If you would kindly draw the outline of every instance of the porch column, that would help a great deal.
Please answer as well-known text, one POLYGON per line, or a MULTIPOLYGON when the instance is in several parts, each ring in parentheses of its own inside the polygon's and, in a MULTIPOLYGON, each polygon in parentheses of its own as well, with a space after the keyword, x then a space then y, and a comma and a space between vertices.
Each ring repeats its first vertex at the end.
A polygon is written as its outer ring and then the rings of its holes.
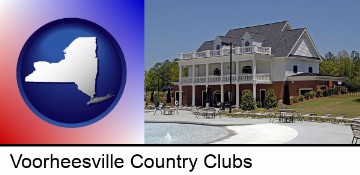
POLYGON ((239 61, 236 61, 236 83, 238 81, 239 71, 239 61))
POLYGON ((253 83, 253 95, 255 102, 256 100, 256 83, 253 83))
POLYGON ((221 101, 223 104, 224 100, 224 85, 223 84, 219 85, 221 86, 221 101))
POLYGON ((208 76, 209 72, 208 63, 206 63, 206 82, 208 82, 208 76))
POLYGON ((252 70, 253 76, 253 81, 257 80, 256 79, 256 61, 254 57, 253 60, 253 72, 252 70))
POLYGON ((192 83, 194 83, 195 71, 195 65, 193 63, 192 68, 192 83))
POLYGON ((182 65, 179 65, 179 84, 181 84, 182 72, 182 65))
MULTIPOLYGON (((223 62, 221 62, 221 83, 223 80, 224 73, 223 75, 224 70, 223 66, 223 62)), ((223 86, 223 85, 222 84, 222 86, 223 86)), ((223 103, 223 100, 222 101, 223 103)))
POLYGON ((183 86, 179 85, 179 107, 181 110, 182 106, 182 87, 183 86))
POLYGON ((239 108, 240 104, 240 103, 239 96, 240 98, 239 89, 239 85, 240 84, 236 83, 236 108, 239 108))
POLYGON ((192 85, 192 106, 195 106, 195 85, 192 85))

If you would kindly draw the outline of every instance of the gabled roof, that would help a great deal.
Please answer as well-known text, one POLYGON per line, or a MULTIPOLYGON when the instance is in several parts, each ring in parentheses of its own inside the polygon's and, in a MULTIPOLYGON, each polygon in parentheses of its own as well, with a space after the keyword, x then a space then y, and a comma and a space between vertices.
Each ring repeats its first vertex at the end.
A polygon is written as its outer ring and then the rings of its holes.
POLYGON ((220 41, 227 43, 234 42, 237 40, 235 39, 230 37, 222 36, 217 36, 222 40, 220 41))
MULTIPOLYGON (((305 28, 291 29, 291 26, 288 21, 282 21, 280 22, 272 23, 268 24, 253 26, 243 28, 231 29, 226 33, 225 37, 234 39, 236 41, 232 44, 236 47, 241 46, 241 39, 247 31, 255 40, 262 40, 262 46, 267 47, 271 47, 271 51, 273 56, 278 57, 287 57, 292 49, 306 29, 305 28)), ((212 41, 205 41, 197 51, 212 50, 212 41)), ((315 58, 318 59, 320 58, 315 58)))
POLYGON ((196 52, 199 52, 207 50, 213 50, 213 41, 215 40, 210 40, 212 41, 206 41, 200 46, 196 52))
POLYGON ((262 34, 249 32, 249 33, 253 40, 259 42, 263 42, 265 40, 265 36, 263 35, 262 34))

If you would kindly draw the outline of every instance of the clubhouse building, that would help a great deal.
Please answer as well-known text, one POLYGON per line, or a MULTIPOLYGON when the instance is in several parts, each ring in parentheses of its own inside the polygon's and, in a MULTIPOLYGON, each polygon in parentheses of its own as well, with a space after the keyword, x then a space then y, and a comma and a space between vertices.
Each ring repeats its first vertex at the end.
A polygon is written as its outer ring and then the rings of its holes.
POLYGON ((174 82, 175 99, 181 106, 205 106, 206 92, 209 86, 211 90, 212 100, 214 105, 224 102, 229 102, 231 97, 232 105, 239 107, 241 100, 243 90, 251 90, 256 101, 263 101, 267 90, 273 88, 279 101, 283 98, 284 86, 288 86, 290 96, 298 96, 310 91, 315 91, 319 89, 325 90, 333 87, 344 81, 345 78, 319 74, 319 65, 321 58, 306 28, 301 28, 293 29, 288 21, 273 23, 229 30, 224 36, 216 36, 214 40, 204 42, 196 51, 189 53, 181 53, 178 62, 179 68, 179 82, 174 82), (230 69, 230 49, 232 49, 232 63, 230 69), (230 87, 230 80, 233 82, 230 87), (232 48, 229 47, 231 42, 232 48), (230 88, 232 92, 230 96, 230 88))

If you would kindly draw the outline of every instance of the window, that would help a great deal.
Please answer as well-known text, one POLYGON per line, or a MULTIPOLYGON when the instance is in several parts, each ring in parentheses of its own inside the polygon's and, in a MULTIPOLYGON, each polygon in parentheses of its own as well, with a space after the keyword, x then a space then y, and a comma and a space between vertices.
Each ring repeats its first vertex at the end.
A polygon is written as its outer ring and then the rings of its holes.
POLYGON ((295 64, 293 67, 293 73, 298 73, 298 68, 295 64))
POLYGON ((309 73, 313 73, 313 71, 312 67, 309 67, 308 70, 309 73))
POLYGON ((244 66, 242 70, 242 73, 251 74, 252 73, 252 69, 251 66, 244 66))
POLYGON ((221 74, 221 70, 220 70, 217 68, 215 68, 214 73, 214 75, 220 76, 221 74))
POLYGON ((221 46, 219 45, 217 45, 216 48, 216 50, 219 50, 221 46))
POLYGON ((250 44, 247 40, 245 43, 245 47, 248 46, 250 46, 250 44))

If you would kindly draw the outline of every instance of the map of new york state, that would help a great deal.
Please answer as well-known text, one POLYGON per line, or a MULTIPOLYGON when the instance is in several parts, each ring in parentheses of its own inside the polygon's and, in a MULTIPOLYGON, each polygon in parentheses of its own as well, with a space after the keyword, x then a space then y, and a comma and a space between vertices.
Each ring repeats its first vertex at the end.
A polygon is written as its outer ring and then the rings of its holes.
POLYGON ((85 94, 90 98, 86 105, 102 102, 114 96, 111 92, 105 96, 101 97, 96 97, 96 81, 98 70, 98 59, 96 55, 97 43, 96 37, 78 37, 70 43, 68 47, 64 49, 64 59, 59 62, 55 63, 51 63, 44 61, 39 61, 34 63, 35 71, 25 77, 25 82, 44 83, 75 83, 78 89, 85 94))

